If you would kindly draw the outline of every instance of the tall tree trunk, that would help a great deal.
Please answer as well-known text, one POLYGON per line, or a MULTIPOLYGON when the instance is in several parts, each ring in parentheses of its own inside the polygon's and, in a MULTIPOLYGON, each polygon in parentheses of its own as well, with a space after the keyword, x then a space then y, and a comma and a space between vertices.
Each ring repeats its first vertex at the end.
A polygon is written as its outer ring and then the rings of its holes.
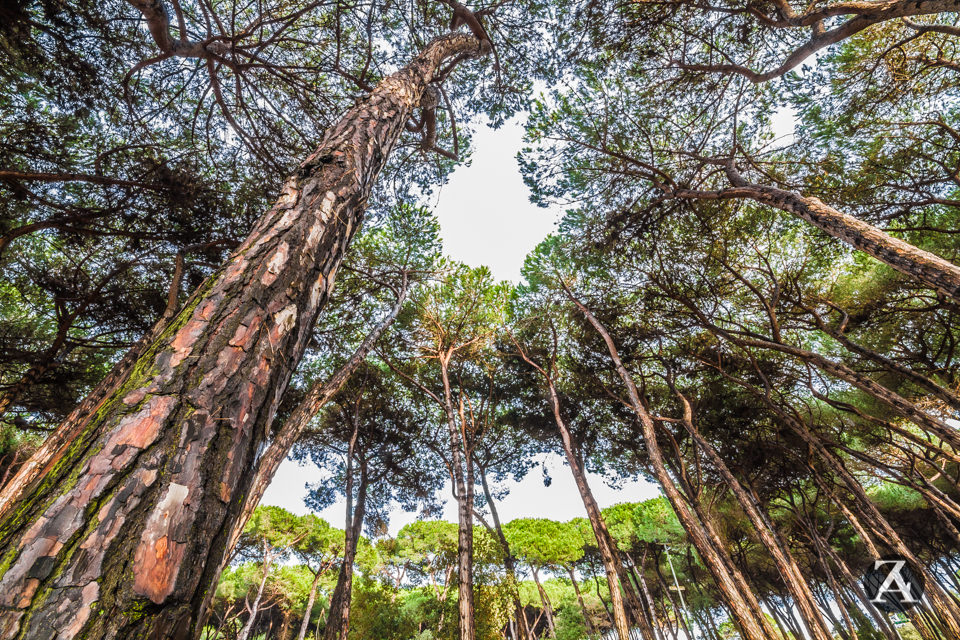
POLYGON ((643 405, 632 377, 621 361, 615 344, 607 330, 588 309, 571 292, 567 291, 569 297, 603 339, 619 376, 626 386, 630 403, 641 425, 650 460, 654 473, 679 520, 713 576, 716 583, 733 614, 736 625, 746 640, 764 640, 775 637, 775 633, 759 609, 752 592, 738 581, 722 558, 722 550, 716 547, 700 519, 693 513, 669 474, 656 437, 656 428, 652 417, 643 405))
POLYGON ((261 581, 260 581, 256 595, 249 611, 249 616, 237 639, 239 640, 248 640, 256 619, 262 599, 264 590, 269 576, 273 559, 273 550, 268 546, 265 550, 261 581))
POLYGON ((694 418, 691 405, 683 395, 678 392, 683 408, 683 416, 680 422, 691 437, 698 448, 703 451, 735 497, 768 551, 793 598, 810 635, 816 640, 832 640, 832 633, 825 623, 815 602, 806 579, 783 540, 753 494, 748 492, 733 474, 711 443, 704 439, 694 424, 694 418))
MULTIPOLYGON (((606 573, 614 619, 614 624, 619 640, 630 640, 630 629, 620 585, 620 578, 623 568, 615 543, 610 535, 598 504, 595 499, 577 455, 575 442, 561 414, 559 398, 552 375, 530 359, 521 348, 521 356, 542 375, 546 383, 551 408, 567 461, 572 473, 597 542, 600 555, 606 573)), ((641 622, 641 632, 647 640, 653 640, 652 630, 641 622)), ((641 621, 645 618, 641 607, 635 617, 641 621)), ((624 592, 629 589, 628 581, 624 580, 624 592)), ((638 610, 638 605, 632 605, 633 610, 638 610)))
MULTIPOLYGON (((331 601, 323 640, 346 640, 348 635, 353 569, 357 546, 361 532, 365 511, 368 482, 367 462, 364 458, 361 462, 361 477, 357 492, 356 508, 352 510, 352 464, 348 461, 346 534, 343 562, 340 569, 337 583, 331 601)), ((356 434, 355 430, 348 455, 352 457, 356 434)))
POLYGON ((547 622, 549 636, 555 640, 556 634, 552 608, 550 600, 541 583, 539 577, 539 571, 538 567, 531 565, 532 574, 543 606, 547 622))
POLYGON ((585 627, 587 634, 591 636, 595 634, 595 629, 588 611, 577 580, 573 566, 567 566, 566 569, 568 573, 584 619, 585 627))
POLYGON ((270 483, 277 469, 313 418, 342 387, 373 349, 382 334, 395 320, 407 298, 408 290, 407 279, 405 275, 394 306, 366 337, 353 354, 327 380, 315 382, 308 390, 303 399, 285 420, 261 457, 250 490, 245 498, 241 516, 233 525, 228 551, 234 548, 246 524, 270 483))
POLYGON ((296 640, 304 640, 308 629, 312 611, 315 601, 319 583, 323 573, 322 569, 318 569, 314 576, 309 593, 303 618, 301 622, 296 640))
POLYGON ((476 467, 479 472, 482 488, 486 501, 489 506, 494 527, 494 532, 498 540, 504 555, 504 565, 510 587, 511 595, 514 606, 516 619, 522 637, 526 640, 530 637, 530 629, 524 611, 519 592, 519 582, 517 578, 515 560, 502 528, 497 508, 488 484, 484 468, 477 462, 476 467))
POLYGON ((448 351, 439 358, 444 393, 443 398, 443 408, 447 421, 451 462, 451 472, 458 504, 458 616, 460 640, 475 640, 475 615, 473 581, 473 514, 474 492, 473 458, 463 434, 457 425, 457 414, 454 409, 448 368, 452 351, 448 351))
POLYGON ((286 183, 278 201, 224 266, 204 282, 177 316, 143 352, 117 386, 106 390, 95 411, 76 424, 65 422, 55 448, 10 481, 0 508, 0 640, 46 638, 52 628, 62 640, 144 636, 158 639, 198 637, 202 627, 198 624, 222 567, 233 526, 241 514, 280 399, 304 351, 317 315, 329 296, 345 250, 362 219, 367 198, 403 127, 441 63, 452 56, 485 54, 490 45, 466 34, 451 34, 432 41, 407 67, 388 77, 327 132, 318 149, 286 183))

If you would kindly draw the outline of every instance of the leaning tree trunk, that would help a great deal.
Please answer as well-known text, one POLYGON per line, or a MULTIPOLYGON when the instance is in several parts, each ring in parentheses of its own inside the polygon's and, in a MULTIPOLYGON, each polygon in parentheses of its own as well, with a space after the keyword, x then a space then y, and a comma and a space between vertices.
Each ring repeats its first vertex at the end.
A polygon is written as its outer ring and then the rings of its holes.
POLYGON ((435 39, 404 69, 388 77, 326 133, 318 149, 284 185, 280 198, 224 266, 204 282, 177 316, 139 356, 120 384, 104 393, 95 410, 78 424, 68 423, 70 438, 57 437, 58 447, 40 466, 31 466, 9 482, 0 511, 0 640, 46 638, 55 630, 58 638, 192 638, 200 633, 199 620, 219 574, 233 523, 239 518, 277 405, 304 350, 318 313, 327 300, 345 250, 362 219, 366 201, 380 171, 439 64, 450 57, 485 54, 490 44, 461 33, 435 39))
POLYGON ((556 640, 556 634, 552 606, 550 600, 543 587, 539 578, 538 569, 535 565, 531 565, 532 574, 537 588, 541 602, 544 608, 544 613, 546 617, 549 637, 556 640))
POLYGON ((319 582, 323 574, 323 569, 319 568, 314 576, 309 593, 304 614, 297 636, 297 640, 304 640, 308 629, 312 611, 315 601, 318 588, 319 582))
POLYGON ((249 610, 249 616, 243 628, 238 636, 238 640, 248 640, 254 626, 262 600, 265 587, 270 574, 273 558, 273 550, 268 546, 265 551, 261 580, 254 600, 249 610))
POLYGON ((569 565, 565 567, 571 580, 571 583, 573 588, 584 619, 585 629, 588 636, 593 636, 595 633, 594 626, 588 611, 578 583, 576 579, 575 571, 573 565, 569 565))
POLYGON ((960 268, 951 262, 890 235, 878 228, 850 215, 837 210, 814 197, 807 197, 795 192, 768 186, 749 183, 738 173, 731 160, 727 164, 727 175, 733 187, 717 191, 702 191, 678 190, 672 195, 686 199, 751 199, 791 214, 811 224, 829 235, 842 241, 886 264, 892 268, 950 297, 955 301, 960 301, 960 268))
POLYGON ((616 370, 627 389, 630 405, 640 423, 654 474, 678 518, 714 579, 716 584, 733 615, 735 623, 745 640, 765 640, 776 635, 760 609, 753 594, 737 578, 723 560, 721 549, 715 546, 712 539, 716 535, 698 517, 691 509, 677 487, 668 471, 656 437, 656 428, 652 417, 644 406, 631 376, 622 363, 616 346, 609 333, 589 309, 567 290, 567 295, 603 339, 616 370))
MULTIPOLYGON (((558 395, 552 376, 527 356, 521 348, 521 357, 542 375, 546 383, 551 408, 565 454, 598 544, 598 548, 606 574, 613 612, 613 622, 619 640, 630 640, 631 634, 622 593, 630 589, 629 580, 623 579, 623 592, 620 587, 620 576, 623 566, 615 543, 608 530, 598 504, 593 495, 582 466, 576 453, 574 440, 562 416, 558 395)), ((644 614, 638 603, 631 601, 631 607, 640 626, 641 632, 645 640, 653 638, 653 628, 648 628, 644 614)))
POLYGON ((351 356, 326 380, 314 383, 308 390, 303 399, 285 420, 260 458, 250 489, 245 497, 241 515, 233 525, 224 562, 230 557, 229 551, 234 549, 247 522, 255 510, 280 464, 285 460, 290 450, 314 417, 343 386, 356 369, 363 363, 383 333, 395 320, 407 297, 408 288, 405 276, 403 284, 392 309, 369 333, 351 356))

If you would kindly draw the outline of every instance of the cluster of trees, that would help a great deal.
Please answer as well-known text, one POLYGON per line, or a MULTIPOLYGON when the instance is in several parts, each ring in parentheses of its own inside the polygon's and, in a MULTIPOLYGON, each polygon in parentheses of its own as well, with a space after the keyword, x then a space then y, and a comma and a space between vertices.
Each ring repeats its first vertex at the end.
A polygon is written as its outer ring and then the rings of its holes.
POLYGON ((414 593, 436 610, 436 624, 410 630, 473 638, 566 634, 575 617, 586 635, 609 630, 620 640, 682 637, 897 639, 899 630, 865 593, 859 578, 875 559, 896 554, 926 584, 923 603, 903 613, 921 640, 960 637, 960 462, 958 341, 960 142, 956 0, 794 2, 499 2, 468 8, 456 0, 353 3, 178 0, 55 3, 19 0, 0 12, 0 315, 0 638, 187 638, 213 629, 250 637, 258 619, 281 615, 275 632, 308 629, 325 602, 328 637, 386 637, 402 624, 357 613, 385 611, 414 593), (467 129, 484 117, 496 124, 521 109, 530 113, 521 166, 536 201, 567 203, 564 221, 528 257, 519 286, 442 257, 434 218, 418 205, 469 148, 467 129), (564 454, 587 515, 577 546, 559 523, 501 523, 496 507, 505 479, 522 477, 545 450, 564 454), (330 479, 311 489, 311 505, 348 498, 342 537, 315 521, 255 508, 278 465, 290 454, 322 464, 330 479), (428 535, 420 551, 432 568, 413 571, 378 550, 391 504, 433 514, 446 481, 458 506, 455 540, 428 535), (660 484, 669 516, 641 518, 658 536, 625 533, 616 509, 603 514, 587 480, 587 469, 616 479, 644 475, 660 484), (564 609, 545 576, 569 581, 580 616, 564 609), (590 580, 606 614, 593 617, 583 585, 590 580), (792 119, 793 135, 777 137, 773 124, 792 119))

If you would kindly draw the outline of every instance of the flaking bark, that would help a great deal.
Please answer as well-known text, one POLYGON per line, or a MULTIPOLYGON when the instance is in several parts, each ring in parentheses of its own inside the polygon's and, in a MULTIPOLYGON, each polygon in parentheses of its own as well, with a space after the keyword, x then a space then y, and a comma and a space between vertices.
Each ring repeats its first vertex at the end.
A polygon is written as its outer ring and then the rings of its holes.
POLYGON ((319 147, 284 184, 280 198, 223 267, 205 281, 178 315, 136 357, 132 368, 115 384, 104 387, 92 413, 77 424, 66 423, 40 473, 34 465, 16 479, 0 509, 0 640, 19 638, 123 638, 144 636, 158 639, 198 637, 200 615, 218 577, 234 523, 240 518, 256 465, 280 399, 302 355, 318 313, 327 300, 346 247, 362 221, 367 198, 404 125, 443 60, 485 54, 490 45, 466 34, 451 34, 434 40, 407 67, 388 77, 326 133, 319 147))

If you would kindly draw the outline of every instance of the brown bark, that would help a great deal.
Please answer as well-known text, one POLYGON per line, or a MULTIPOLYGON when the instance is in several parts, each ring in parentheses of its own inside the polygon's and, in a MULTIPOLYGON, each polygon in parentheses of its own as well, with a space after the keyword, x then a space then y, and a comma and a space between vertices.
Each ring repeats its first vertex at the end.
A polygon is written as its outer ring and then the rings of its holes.
POLYGON ((585 627, 587 634, 591 636, 595 634, 595 629, 588 611, 577 580, 573 566, 567 566, 566 569, 568 573, 584 619, 585 627))
POLYGON ((262 600, 265 587, 270 574, 273 560, 273 551, 268 545, 265 549, 264 558, 262 569, 262 575, 255 598, 248 610, 249 614, 248 618, 238 637, 238 640, 248 640, 256 620, 262 600))
MULTIPOLYGON (((733 187, 717 191, 676 190, 672 196, 689 199, 751 199, 792 214, 808 222, 826 233, 883 262, 892 268, 923 283, 933 289, 941 292, 956 301, 960 301, 960 267, 936 255, 916 247, 848 214, 843 213, 817 199, 774 187, 749 183, 738 173, 731 159, 726 164, 728 178, 733 187)), ((956 2, 951 0, 950 4, 956 6, 956 2)))
POLYGON ((37 468, 17 474, 0 507, 0 638, 44 638, 54 629, 60 638, 114 638, 141 635, 159 639, 198 637, 200 620, 226 554, 232 526, 239 518, 279 401, 305 348, 316 317, 326 301, 345 250, 362 219, 367 197, 407 120, 441 62, 455 56, 485 54, 490 45, 465 34, 451 34, 432 41, 407 67, 388 77, 326 133, 318 149, 286 183, 278 201, 226 263, 202 285, 175 319, 149 344, 117 387, 104 390, 93 413, 76 424, 68 421, 57 436, 55 452, 37 468))
POLYGON ((505 570, 510 587, 512 600, 514 605, 515 615, 520 631, 524 640, 530 639, 531 633, 524 611, 519 592, 519 582, 517 578, 515 560, 502 528, 498 511, 487 481, 485 471, 478 462, 476 466, 478 470, 484 495, 489 506, 493 523, 493 532, 499 543, 503 552, 505 570))
MULTIPOLYGON (((926 586, 926 596, 933 606, 939 622, 950 637, 960 637, 960 608, 950 595, 946 593, 924 563, 919 560, 870 499, 863 487, 835 454, 826 447, 817 435, 812 432, 805 422, 793 413, 778 406, 754 387, 738 379, 727 376, 741 385, 760 399, 816 453, 818 458, 839 478, 848 491, 854 505, 887 547, 905 559, 913 571, 922 578, 926 586)), ((858 532, 868 540, 872 537, 862 524, 857 524, 858 532)), ((872 550, 876 551, 876 547, 871 543, 872 550)))
MULTIPOLYGON (((352 490, 352 466, 348 459, 347 482, 347 501, 344 556, 331 602, 324 634, 324 640, 347 640, 349 629, 349 618, 352 589, 353 568, 357 546, 360 537, 365 512, 368 483, 367 464, 365 460, 361 460, 360 479, 355 510, 353 509, 352 490)), ((352 451, 356 438, 356 430, 347 456, 352 457, 352 451)))
POLYGON ((531 565, 531 569, 535 584, 536 584, 541 602, 543 606, 547 622, 549 636, 556 640, 556 634, 552 606, 548 596, 542 586, 539 576, 539 569, 536 565, 531 565))
POLYGON ((805 577, 785 544, 752 492, 748 493, 731 471, 711 443, 704 438, 694 424, 692 408, 688 400, 678 393, 683 406, 683 417, 680 422, 691 437, 698 449, 704 452, 715 469, 719 472, 727 487, 732 492, 768 551, 792 596, 810 635, 817 640, 832 640, 832 634, 828 625, 824 622, 805 577))
POLYGON ((775 633, 762 613, 752 593, 730 569, 729 563, 724 561, 722 548, 715 545, 716 533, 707 529, 708 523, 695 515, 670 476, 657 440, 654 420, 643 404, 631 375, 624 367, 615 344, 606 329, 585 305, 567 291, 569 297, 603 339, 617 372, 627 389, 630 404, 641 425, 651 464, 655 475, 678 518, 714 579, 732 613, 734 622, 746 640, 762 640, 775 637, 775 633))
POLYGON ((308 629, 312 611, 315 601, 320 579, 323 574, 323 570, 318 570, 314 576, 309 593, 303 618, 300 625, 296 640, 304 640, 308 629))
POLYGON ((352 355, 326 380, 315 382, 308 390, 304 398, 281 425, 259 460, 251 488, 245 497, 241 516, 233 526, 228 549, 234 548, 245 526, 270 483, 276 471, 316 414, 334 397, 369 354, 385 330, 393 323, 407 298, 408 290, 407 281, 405 276, 394 305, 390 311, 365 338, 352 355))
MULTIPOLYGON (((623 567, 618 551, 587 481, 575 449, 575 442, 561 414, 559 398, 551 373, 530 359, 524 351, 517 345, 522 358, 539 372, 545 380, 552 412, 558 429, 565 454, 593 530, 606 574, 614 617, 614 624, 619 640, 630 640, 630 631, 623 595, 620 588, 620 577, 623 567)), ((642 608, 631 603, 645 639, 652 640, 654 631, 646 624, 642 608)), ((629 588, 628 581, 624 581, 624 591, 629 588)))

